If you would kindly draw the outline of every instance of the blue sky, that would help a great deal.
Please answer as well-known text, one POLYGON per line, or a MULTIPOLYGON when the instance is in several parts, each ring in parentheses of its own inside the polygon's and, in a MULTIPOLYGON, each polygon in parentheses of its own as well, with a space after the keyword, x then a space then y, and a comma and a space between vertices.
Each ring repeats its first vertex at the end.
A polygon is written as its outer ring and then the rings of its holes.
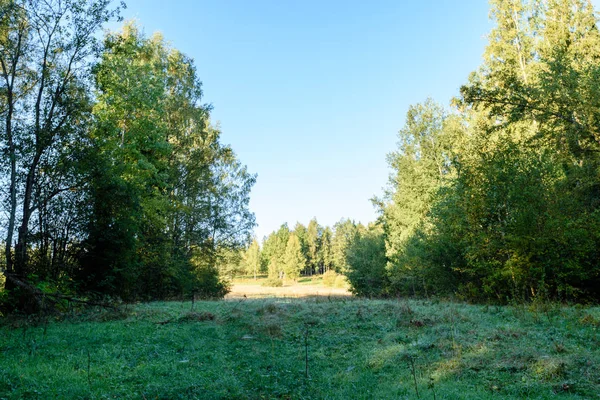
POLYGON ((479 66, 490 26, 487 2, 482 0, 448 1, 444 0, 414 1, 387 0, 359 1, 270 1, 127 0, 128 8, 122 15, 127 19, 135 19, 148 36, 158 30, 177 48, 195 59, 199 76, 203 82, 205 101, 214 105, 213 122, 220 124, 223 132, 222 141, 231 145, 240 159, 259 178, 251 194, 251 209, 255 212, 258 224, 256 235, 261 238, 285 222, 292 226, 298 221, 306 223, 315 216, 322 225, 331 225, 343 217, 366 223, 375 219, 376 213, 368 199, 382 193, 390 172, 385 160, 386 154, 395 149, 397 131, 402 128, 408 106, 432 97, 446 106, 471 72, 479 66))

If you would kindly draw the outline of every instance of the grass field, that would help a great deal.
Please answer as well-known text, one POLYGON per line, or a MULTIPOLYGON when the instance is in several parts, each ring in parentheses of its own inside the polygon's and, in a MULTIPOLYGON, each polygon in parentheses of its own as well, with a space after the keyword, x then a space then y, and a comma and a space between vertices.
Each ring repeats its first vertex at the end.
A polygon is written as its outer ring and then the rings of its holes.
POLYGON ((140 304, 119 312, 99 312, 34 326, 21 320, 4 319, 0 328, 0 398, 15 399, 77 398, 82 399, 122 398, 143 399, 415 399, 600 399, 599 308, 570 307, 546 307, 542 308, 478 306, 444 302, 362 300, 338 298, 315 297, 307 299, 243 299, 195 303, 193 312, 190 303, 177 302, 140 304))
POLYGON ((257 279, 249 278, 238 278, 234 279, 231 291, 227 296, 228 299, 239 298, 275 298, 302 298, 318 296, 343 297, 351 296, 346 284, 344 287, 328 287, 323 284, 323 279, 322 275, 316 275, 311 277, 302 277, 295 282, 285 281, 282 287, 275 287, 263 286, 267 280, 267 276, 262 276, 257 279))

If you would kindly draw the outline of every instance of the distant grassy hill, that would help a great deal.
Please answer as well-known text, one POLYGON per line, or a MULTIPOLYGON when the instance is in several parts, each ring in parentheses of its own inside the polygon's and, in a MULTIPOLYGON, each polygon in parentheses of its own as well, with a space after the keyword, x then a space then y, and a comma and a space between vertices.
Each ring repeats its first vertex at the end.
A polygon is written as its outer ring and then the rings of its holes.
POLYGON ((595 399, 600 392, 599 308, 545 306, 540 308, 479 306, 442 302, 339 299, 317 297, 309 299, 248 299, 195 303, 193 312, 190 303, 177 302, 142 304, 127 308, 120 312, 100 312, 34 326, 22 320, 2 319, 0 329, 0 399, 40 398, 226 399, 595 399))

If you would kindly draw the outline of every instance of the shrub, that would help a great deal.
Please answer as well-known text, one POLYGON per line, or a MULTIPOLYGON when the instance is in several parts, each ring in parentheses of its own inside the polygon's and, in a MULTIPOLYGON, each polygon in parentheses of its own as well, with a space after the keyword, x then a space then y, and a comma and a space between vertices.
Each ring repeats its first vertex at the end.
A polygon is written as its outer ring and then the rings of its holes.
POLYGON ((224 280, 222 280, 216 268, 208 267, 196 269, 195 273, 194 292, 196 297, 202 299, 206 299, 223 298, 230 290, 230 283, 224 280))
POLYGON ((269 278, 263 282, 262 285, 262 286, 269 287, 281 287, 283 286, 283 282, 281 279, 273 278, 269 278))
POLYGON ((336 275, 335 281, 333 287, 338 288, 347 288, 348 286, 348 281, 346 277, 342 275, 338 275, 337 277, 336 275))
POLYGON ((323 285, 327 287, 333 287, 338 276, 338 275, 335 271, 331 270, 329 270, 323 274, 323 285))

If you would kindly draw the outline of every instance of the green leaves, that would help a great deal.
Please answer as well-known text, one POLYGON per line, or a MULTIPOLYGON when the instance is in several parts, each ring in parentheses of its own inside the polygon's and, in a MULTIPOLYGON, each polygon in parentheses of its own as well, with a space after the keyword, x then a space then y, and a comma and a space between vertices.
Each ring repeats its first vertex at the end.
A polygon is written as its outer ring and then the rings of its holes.
POLYGON ((283 271, 288 279, 297 280, 300 275, 300 272, 305 269, 306 265, 306 260, 303 253, 297 236, 293 232, 289 237, 286 247, 285 254, 285 259, 283 271))
POLYGON ((386 201, 381 202, 389 263, 388 272, 392 290, 402 293, 426 294, 432 291, 457 294, 467 299, 499 301, 537 299, 543 296, 564 299, 598 298, 596 265, 598 236, 594 221, 600 204, 597 200, 600 166, 598 128, 600 38, 597 19, 589 2, 581 0, 547 1, 491 1, 491 17, 496 25, 490 33, 483 64, 461 89, 461 97, 456 103, 458 112, 449 116, 430 102, 410 108, 397 150, 387 157, 394 171, 386 201))
MULTIPOLYGON (((105 53, 95 70, 99 92, 95 110, 98 117, 97 138, 108 169, 103 172, 111 179, 119 180, 132 192, 137 204, 117 203, 116 208, 140 210, 142 223, 133 218, 128 230, 135 236, 135 244, 128 250, 131 255, 113 260, 119 267, 112 271, 136 271, 130 277, 136 279, 128 284, 136 289, 134 296, 146 295, 162 297, 186 290, 202 290, 208 293, 221 293, 224 286, 219 282, 217 265, 229 265, 238 262, 229 260, 247 243, 254 224, 254 215, 248 210, 249 192, 256 179, 237 161, 231 148, 220 144, 218 130, 210 126, 209 116, 210 108, 200 104, 202 91, 192 60, 167 45, 159 34, 145 39, 133 24, 126 24, 122 32, 107 36, 105 53)), ((99 222, 109 231, 116 228, 110 218, 99 222)))

